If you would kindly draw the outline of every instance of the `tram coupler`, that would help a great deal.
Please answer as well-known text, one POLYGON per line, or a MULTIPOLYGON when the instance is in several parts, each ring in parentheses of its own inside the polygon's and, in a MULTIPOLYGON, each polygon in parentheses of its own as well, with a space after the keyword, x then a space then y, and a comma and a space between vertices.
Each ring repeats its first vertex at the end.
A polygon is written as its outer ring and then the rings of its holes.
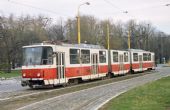
POLYGON ((29 81, 23 80, 21 82, 21 86, 23 86, 23 87, 28 85, 29 83, 29 81))

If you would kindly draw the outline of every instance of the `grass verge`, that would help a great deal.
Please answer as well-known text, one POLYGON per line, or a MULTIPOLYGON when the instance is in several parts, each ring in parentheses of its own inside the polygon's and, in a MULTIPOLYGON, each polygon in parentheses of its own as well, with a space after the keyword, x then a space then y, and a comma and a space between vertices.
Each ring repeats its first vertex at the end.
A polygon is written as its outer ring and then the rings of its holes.
POLYGON ((147 84, 133 89, 125 93, 124 93, 117 97, 113 99, 107 103, 102 107, 98 110, 170 110, 170 77, 165 77, 167 78, 163 78, 157 81, 152 82, 147 84))
POLYGON ((12 70, 11 73, 6 73, 2 71, 0 71, 0 78, 8 78, 21 76, 21 71, 19 70, 12 70))

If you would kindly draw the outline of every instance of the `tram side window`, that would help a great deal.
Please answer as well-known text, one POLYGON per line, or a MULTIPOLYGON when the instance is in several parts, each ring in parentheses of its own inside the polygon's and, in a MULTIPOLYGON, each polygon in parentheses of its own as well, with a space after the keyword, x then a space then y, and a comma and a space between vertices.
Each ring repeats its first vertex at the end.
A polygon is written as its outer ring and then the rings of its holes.
POLYGON ((133 61, 138 61, 138 53, 133 53, 133 61))
POLYGON ((53 58, 52 57, 53 51, 51 47, 45 47, 43 48, 42 59, 42 64, 45 65, 49 65, 53 64, 53 58))
POLYGON ((78 49, 70 49, 70 64, 79 64, 79 60, 80 50, 78 49))
POLYGON ((128 62, 128 52, 124 52, 124 62, 128 62))
POLYGON ((113 62, 118 62, 118 52, 113 52, 113 62))
POLYGON ((90 50, 81 50, 81 61, 83 64, 87 64, 90 63, 90 50))
POLYGON ((106 63, 106 51, 99 51, 99 57, 100 63, 106 63))
POLYGON ((151 61, 151 54, 149 52, 148 57, 148 61, 151 61))
POLYGON ((147 61, 148 59, 148 57, 146 53, 143 53, 143 61, 147 61))

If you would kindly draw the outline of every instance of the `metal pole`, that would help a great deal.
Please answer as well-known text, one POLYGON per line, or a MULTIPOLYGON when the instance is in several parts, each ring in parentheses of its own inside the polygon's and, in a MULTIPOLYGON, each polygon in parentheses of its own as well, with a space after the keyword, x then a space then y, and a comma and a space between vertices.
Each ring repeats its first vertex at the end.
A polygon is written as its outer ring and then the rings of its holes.
POLYGON ((148 52, 150 48, 149 43, 149 24, 147 24, 148 28, 147 35, 147 50, 148 52))
MULTIPOLYGON (((109 29, 109 22, 108 20, 107 27, 107 42, 108 56, 108 73, 111 75, 110 72, 111 73, 112 72, 111 63, 111 57, 110 53, 111 55, 110 50, 110 36, 109 32, 110 34, 109 29)), ((111 77, 113 76, 110 76, 110 78, 111 77)))
POLYGON ((128 34, 128 49, 131 49, 131 29, 129 29, 128 34))
POLYGON ((78 31, 77 29, 78 33, 78 44, 80 44, 81 35, 80 32, 80 21, 79 10, 80 6, 78 7, 77 20, 77 27, 78 31))
POLYGON ((110 41, 109 28, 109 24, 107 22, 107 48, 109 51, 110 47, 110 41))
POLYGON ((88 2, 84 2, 86 3, 81 4, 78 6, 77 19, 77 31, 78 33, 77 34, 78 38, 77 36, 78 44, 82 43, 81 42, 81 38, 80 27, 80 13, 79 12, 80 6, 85 5, 90 5, 90 3, 88 2))

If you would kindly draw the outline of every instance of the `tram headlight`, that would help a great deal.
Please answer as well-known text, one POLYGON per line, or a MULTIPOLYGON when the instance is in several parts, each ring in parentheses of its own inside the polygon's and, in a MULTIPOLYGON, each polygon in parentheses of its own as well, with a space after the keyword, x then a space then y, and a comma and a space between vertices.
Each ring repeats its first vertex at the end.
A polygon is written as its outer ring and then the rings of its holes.
POLYGON ((37 77, 40 77, 40 73, 37 73, 37 77))
POLYGON ((26 75, 27 74, 23 73, 23 77, 26 77, 26 75))

